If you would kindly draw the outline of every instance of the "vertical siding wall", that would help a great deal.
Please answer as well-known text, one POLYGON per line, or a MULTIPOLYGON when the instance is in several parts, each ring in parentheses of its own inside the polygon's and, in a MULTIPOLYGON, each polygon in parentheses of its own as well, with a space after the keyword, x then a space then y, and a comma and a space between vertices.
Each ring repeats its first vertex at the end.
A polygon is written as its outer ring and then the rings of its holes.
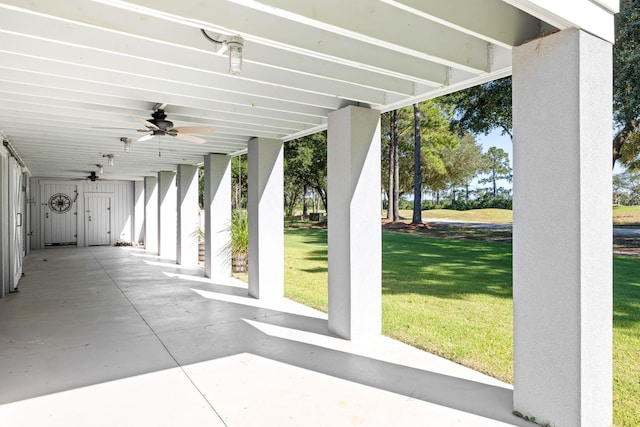
POLYGON ((27 200, 29 196, 28 189, 24 180, 27 175, 16 160, 11 157, 4 147, 0 147, 0 298, 10 292, 14 291, 18 286, 22 271, 22 262, 27 249, 26 240, 29 231, 26 212, 27 200))
POLYGON ((10 279, 10 258, 9 256, 11 249, 9 234, 8 219, 9 210, 8 205, 9 196, 8 175, 8 156, 4 149, 0 149, 0 297, 4 296, 5 292, 8 292, 10 279))
POLYGON ((31 185, 32 197, 35 202, 32 206, 31 217, 31 224, 33 232, 31 240, 31 248, 44 248, 44 231, 42 227, 43 203, 47 202, 42 192, 43 184, 76 184, 78 189, 77 206, 77 227, 78 233, 77 246, 85 246, 85 222, 84 207, 85 193, 102 193, 109 194, 111 198, 111 213, 112 221, 111 238, 113 243, 119 240, 130 242, 136 240, 133 237, 135 221, 134 198, 134 181, 95 182, 77 181, 65 181, 43 178, 32 178, 31 185))

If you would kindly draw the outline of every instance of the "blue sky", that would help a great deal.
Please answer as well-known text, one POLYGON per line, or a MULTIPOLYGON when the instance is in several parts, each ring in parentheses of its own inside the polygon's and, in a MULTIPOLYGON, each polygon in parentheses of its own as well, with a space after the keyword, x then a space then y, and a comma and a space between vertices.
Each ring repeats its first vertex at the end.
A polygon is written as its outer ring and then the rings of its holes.
MULTIPOLYGON (((477 141, 483 146, 483 152, 486 152, 490 147, 494 146, 498 148, 502 148, 509 156, 510 165, 513 169, 513 144, 510 137, 507 135, 501 135, 500 130, 495 130, 487 135, 476 135, 477 141)), ((500 186, 507 188, 511 188, 512 184, 507 182, 506 179, 498 182, 500 186)), ((617 164, 613 172, 615 174, 623 172, 624 169, 617 164)), ((487 186, 488 184, 483 185, 487 186)))

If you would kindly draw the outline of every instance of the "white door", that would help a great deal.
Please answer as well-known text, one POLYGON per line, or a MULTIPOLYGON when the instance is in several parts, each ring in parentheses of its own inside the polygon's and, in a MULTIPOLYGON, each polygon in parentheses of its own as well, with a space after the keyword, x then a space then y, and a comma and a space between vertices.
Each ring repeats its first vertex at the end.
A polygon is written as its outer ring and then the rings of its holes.
POLYGON ((85 206, 86 246, 105 245, 111 245, 111 225, 110 208, 111 196, 104 196, 93 195, 85 197, 85 206))
POLYGON ((23 228, 24 228, 23 195, 22 189, 23 183, 23 175, 19 164, 13 158, 9 158, 9 232, 11 245, 10 260, 11 275, 10 278, 10 287, 14 290, 17 286, 22 274, 22 264, 24 253, 23 228))
POLYGON ((77 191, 77 185, 69 184, 43 184, 42 191, 42 204, 45 241, 45 245, 58 245, 77 244, 77 209, 76 205, 77 191))

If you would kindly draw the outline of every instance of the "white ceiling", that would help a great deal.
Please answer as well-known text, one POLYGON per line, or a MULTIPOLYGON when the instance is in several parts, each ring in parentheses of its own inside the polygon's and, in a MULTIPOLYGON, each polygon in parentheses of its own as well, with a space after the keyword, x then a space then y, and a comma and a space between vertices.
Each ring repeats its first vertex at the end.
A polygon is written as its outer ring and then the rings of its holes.
MULTIPOLYGON (((238 153, 246 149, 247 141, 254 137, 278 138, 286 141, 325 129, 327 113, 348 105, 361 105, 385 111, 511 74, 511 48, 552 29, 579 25, 582 19, 588 26, 592 15, 569 18, 542 6, 548 0, 307 0, 134 0, 10 0, 0 2, 0 128, 34 176, 81 178, 106 161, 102 154, 114 153, 116 166, 104 168, 104 179, 140 179, 161 170, 174 170, 178 163, 199 164, 206 153, 238 153), (176 126, 211 126, 215 132, 198 135, 208 141, 204 144, 187 143, 168 136, 140 142, 134 140, 144 134, 126 130, 95 129, 101 127, 140 129, 133 117, 149 118, 155 103, 167 104, 165 111, 176 126), (245 39, 243 72, 239 77, 228 74, 228 58, 201 35, 200 27, 213 34, 240 35, 245 39), (124 153, 121 137, 134 138, 132 153, 124 153)), ((579 0, 611 15, 605 8, 611 0, 579 0)))

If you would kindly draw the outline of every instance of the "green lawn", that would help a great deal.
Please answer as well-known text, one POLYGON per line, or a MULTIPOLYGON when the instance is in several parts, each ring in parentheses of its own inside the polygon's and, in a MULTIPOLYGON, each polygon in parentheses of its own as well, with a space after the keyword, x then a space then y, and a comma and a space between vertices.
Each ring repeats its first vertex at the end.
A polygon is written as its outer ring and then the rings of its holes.
POLYGON ((640 206, 617 206, 613 208, 613 221, 614 225, 619 226, 640 226, 640 206))
MULTIPOLYGON (((383 332, 389 336, 447 358, 508 382, 512 381, 512 331, 511 248, 510 244, 452 239, 444 239, 403 233, 383 232, 383 332)), ((640 426, 640 296, 640 259, 615 256, 614 325, 614 419, 617 426, 640 426)), ((287 297, 327 312, 327 250, 326 229, 289 229, 285 233, 285 291, 287 297)))

